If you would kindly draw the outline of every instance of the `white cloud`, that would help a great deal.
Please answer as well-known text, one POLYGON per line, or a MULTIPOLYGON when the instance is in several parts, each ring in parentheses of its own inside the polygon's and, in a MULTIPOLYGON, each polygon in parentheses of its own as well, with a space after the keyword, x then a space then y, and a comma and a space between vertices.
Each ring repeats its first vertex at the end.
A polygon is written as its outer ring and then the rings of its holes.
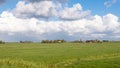
POLYGON ((44 1, 36 3, 30 3, 26 4, 25 1, 20 1, 19 3, 18 1, 18 5, 17 3, 15 10, 14 8, 13 13, 16 15, 14 16, 25 18, 35 17, 42 18, 47 18, 53 16, 57 15, 56 14, 56 10, 55 9, 60 6, 58 5, 59 6, 55 6, 55 4, 51 1, 44 1))
POLYGON ((107 8, 110 7, 118 1, 119 0, 108 0, 104 2, 104 4, 107 8))
POLYGON ((93 16, 93 19, 89 19, 85 18, 77 20, 69 21, 42 21, 36 18, 34 18, 24 19, 15 17, 12 13, 8 11, 4 11, 1 15, 0 13, 0 35, 1 38, 5 37, 3 38, 9 37, 6 39, 10 38, 14 40, 15 42, 16 38, 18 40, 24 39, 29 40, 31 39, 32 40, 51 39, 66 39, 71 37, 75 39, 77 38, 80 39, 81 37, 86 38, 112 38, 112 40, 114 35, 116 40, 116 38, 119 38, 120 34, 120 30, 117 29, 120 29, 120 23, 118 21, 118 17, 112 14, 108 14, 102 17, 98 15, 93 16))
POLYGON ((111 30, 111 31, 113 30, 114 31, 114 30, 117 30, 120 27, 120 23, 118 23, 118 17, 112 14, 108 14, 106 16, 103 16, 103 21, 105 26, 106 25, 106 29, 111 30), (107 25, 106 24, 107 24, 107 25))
POLYGON ((72 5, 74 6, 70 8, 68 7, 62 7, 60 3, 55 3, 51 1, 43 1, 32 3, 30 3, 26 4, 25 1, 19 1, 21 2, 17 2, 19 3, 17 4, 15 9, 13 10, 13 14, 18 17, 25 18, 30 18, 34 17, 39 18, 48 19, 53 17, 64 20, 75 20, 79 19, 84 18, 90 15, 90 11, 84 11, 82 10, 82 6, 79 4, 72 5))
POLYGON ((84 18, 90 15, 90 11, 82 11, 82 6, 79 4, 75 4, 75 6, 74 4, 72 8, 65 7, 63 10, 62 9, 59 13, 59 18, 65 20, 74 20, 84 18))

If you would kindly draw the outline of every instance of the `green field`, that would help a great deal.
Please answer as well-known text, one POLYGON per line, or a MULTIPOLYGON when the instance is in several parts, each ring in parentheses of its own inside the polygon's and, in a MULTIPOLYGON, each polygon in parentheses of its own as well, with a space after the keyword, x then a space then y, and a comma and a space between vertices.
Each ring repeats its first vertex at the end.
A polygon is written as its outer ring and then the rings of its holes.
POLYGON ((0 68, 120 68, 120 43, 118 42, 109 42, 105 43, 58 43, 50 44, 32 43, 12 43, 0 44, 0 68))

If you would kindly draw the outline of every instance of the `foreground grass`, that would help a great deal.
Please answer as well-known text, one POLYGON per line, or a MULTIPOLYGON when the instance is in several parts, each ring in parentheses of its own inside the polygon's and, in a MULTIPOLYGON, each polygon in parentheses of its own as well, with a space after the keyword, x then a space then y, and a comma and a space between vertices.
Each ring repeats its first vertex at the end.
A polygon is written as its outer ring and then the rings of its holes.
POLYGON ((67 43, 53 44, 49 44, 31 43, 27 44, 13 43, 8 43, 6 44, 0 44, 0 68, 102 68, 120 68, 120 43, 93 43, 89 44, 79 43, 81 44, 75 43, 67 43))

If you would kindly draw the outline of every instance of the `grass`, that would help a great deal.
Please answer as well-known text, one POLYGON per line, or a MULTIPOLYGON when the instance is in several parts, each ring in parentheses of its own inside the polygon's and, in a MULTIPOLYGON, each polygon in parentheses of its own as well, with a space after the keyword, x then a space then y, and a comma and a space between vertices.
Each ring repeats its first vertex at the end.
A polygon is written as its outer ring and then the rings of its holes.
POLYGON ((0 44, 0 68, 120 68, 120 44, 119 42, 113 43, 115 42, 109 42, 105 43, 88 43, 90 44, 84 43, 62 43, 50 44, 32 43, 23 43, 25 44, 17 43, 12 43, 0 44))

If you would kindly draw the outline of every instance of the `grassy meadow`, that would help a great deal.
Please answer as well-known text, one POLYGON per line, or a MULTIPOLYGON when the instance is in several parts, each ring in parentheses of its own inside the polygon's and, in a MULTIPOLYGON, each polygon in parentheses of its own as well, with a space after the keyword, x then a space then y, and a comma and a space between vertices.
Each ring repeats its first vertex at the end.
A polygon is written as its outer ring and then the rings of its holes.
POLYGON ((12 43, 0 44, 0 68, 120 68, 120 42, 107 42, 105 43, 53 43, 49 44, 33 43, 12 43))

